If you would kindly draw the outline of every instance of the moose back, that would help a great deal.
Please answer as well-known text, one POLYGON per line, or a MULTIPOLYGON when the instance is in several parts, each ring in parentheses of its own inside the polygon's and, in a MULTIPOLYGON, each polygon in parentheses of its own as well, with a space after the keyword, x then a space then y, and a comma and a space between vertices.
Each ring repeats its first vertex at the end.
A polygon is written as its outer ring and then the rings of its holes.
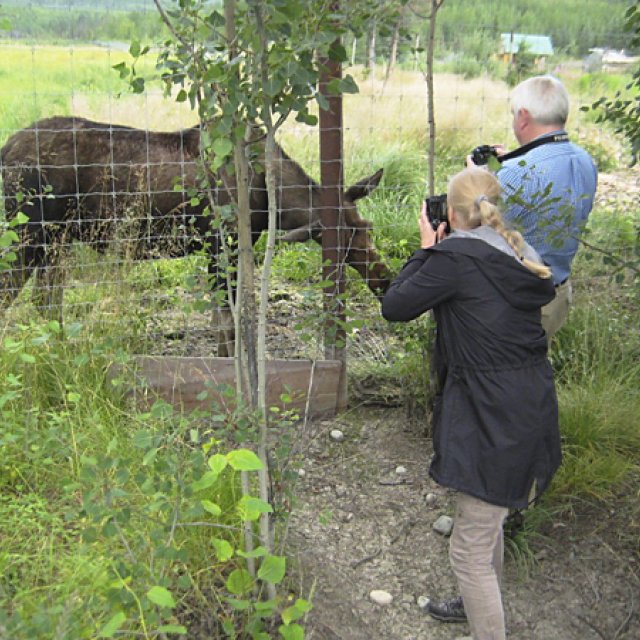
MULTIPOLYGON (((191 197, 190 192, 199 189, 200 130, 196 127, 174 132, 155 132, 74 117, 52 117, 37 122, 10 137, 0 152, 6 215, 10 220, 21 210, 29 221, 20 227, 21 239, 16 251, 17 257, 10 272, 3 274, 2 289, 5 305, 12 303, 33 273, 38 280, 36 290, 62 292, 59 266, 66 247, 75 241, 85 242, 101 253, 121 242, 129 256, 138 259, 185 256, 206 247, 210 260, 210 271, 214 273, 221 240, 205 210, 208 203, 191 197)), ((277 147, 276 167, 277 227, 285 232, 281 239, 289 242, 321 239, 320 188, 282 148, 277 147)), ((373 247, 369 222, 361 218, 356 209, 356 201, 368 195, 378 184, 383 173, 379 171, 345 190, 343 195, 345 260, 358 271, 377 296, 389 285, 387 270, 373 247)), ((258 144, 258 151, 250 172, 250 201, 253 242, 268 225, 268 202, 264 171, 257 168, 264 165, 264 145, 258 144)), ((235 199, 233 178, 222 171, 209 177, 207 185, 216 206, 228 204, 235 199)), ((220 344, 219 355, 227 355, 220 344)))

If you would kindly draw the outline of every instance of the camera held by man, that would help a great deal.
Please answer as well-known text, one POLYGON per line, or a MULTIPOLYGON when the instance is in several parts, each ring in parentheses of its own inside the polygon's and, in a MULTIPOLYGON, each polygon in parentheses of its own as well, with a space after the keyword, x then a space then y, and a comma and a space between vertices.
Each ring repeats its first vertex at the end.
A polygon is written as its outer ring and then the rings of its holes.
POLYGON ((491 157, 498 159, 498 147, 496 146, 483 144, 476 147, 471 153, 471 158, 474 164, 478 166, 487 165, 491 157))

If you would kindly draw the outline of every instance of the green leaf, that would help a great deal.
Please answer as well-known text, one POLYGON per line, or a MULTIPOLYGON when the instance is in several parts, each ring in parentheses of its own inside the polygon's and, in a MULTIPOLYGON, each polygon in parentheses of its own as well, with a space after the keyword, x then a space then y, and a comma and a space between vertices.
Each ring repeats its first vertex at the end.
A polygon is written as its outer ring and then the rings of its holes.
POLYGON ((230 155, 233 150, 233 145, 231 141, 227 138, 216 138, 212 146, 212 150, 215 155, 220 157, 225 158, 230 155))
POLYGON ((157 448, 152 448, 147 452, 143 458, 142 464, 143 466, 147 466, 151 463, 152 463, 156 456, 159 449, 157 448))
POLYGON ((138 77, 131 81, 131 87, 133 92, 137 94, 143 93, 145 88, 145 81, 143 77, 138 77))
POLYGON ((15 242, 19 242, 19 237, 15 231, 10 230, 6 230, 0 237, 0 248, 6 248, 10 246, 15 242))
POLYGON ((312 604, 305 600, 301 599, 297 599, 293 605, 284 609, 282 613, 282 619, 286 626, 292 622, 299 619, 312 609, 312 604))
POLYGON ((109 638, 113 637, 116 632, 120 629, 121 625, 125 622, 127 618, 126 614, 122 612, 118 612, 105 624, 99 632, 98 635, 99 638, 109 638))
POLYGON ((278 629, 280 634, 284 640, 304 640, 304 629, 300 625, 296 624, 290 625, 281 625, 278 629))
POLYGON ((239 600, 231 598, 226 598, 225 600, 234 610, 239 611, 244 611, 248 609, 251 605, 251 601, 247 600, 239 600))
POLYGON ((214 454, 208 461, 208 465, 213 472, 219 475, 225 468, 228 464, 227 459, 224 455, 218 454, 214 454))
POLYGON ((151 416, 155 418, 160 418, 160 419, 169 417, 173 414, 174 410, 172 405, 161 399, 155 401, 150 410, 151 416))
POLYGON ((259 546, 249 552, 246 552, 242 550, 237 550, 237 555, 244 558, 254 558, 263 557, 267 555, 268 553, 265 547, 259 546))
POLYGON ((113 69, 119 72, 120 78, 122 79, 126 78, 128 74, 128 70, 127 66, 125 62, 121 62, 117 64, 112 66, 113 69))
POLYGON ((228 462, 234 470, 245 471, 254 471, 263 469, 264 465, 263 464, 255 453, 247 449, 238 449, 228 453, 226 456, 228 462))
POLYGON ((277 584, 281 582, 285 575, 286 567, 286 558, 282 556, 275 556, 271 555, 264 558, 258 571, 258 577, 263 580, 272 584, 277 584))
POLYGON ((243 496, 237 505, 238 513, 243 521, 255 521, 264 513, 273 513, 273 507, 268 503, 258 498, 251 496, 243 496))
POLYGON ((249 572, 243 569, 234 569, 229 576, 226 582, 226 587, 229 592, 235 595, 240 595, 249 591, 253 588, 254 582, 249 572))
POLYGON ((135 58, 139 57, 141 52, 141 49, 140 42, 136 40, 134 40, 131 44, 129 50, 130 55, 135 58))
POLYGON ((181 625, 168 624, 170 625, 164 625, 159 627, 158 630, 159 633, 171 633, 181 635, 185 635, 188 633, 188 629, 181 625))
POLYGON ((29 217, 25 214, 23 212, 19 211, 15 216, 9 223, 9 227, 13 227, 25 224, 29 221, 29 217))
POLYGON ((233 555, 234 551, 233 547, 227 540, 216 538, 212 539, 212 543, 215 549, 218 560, 222 562, 225 562, 230 559, 233 555))
POLYGON ((348 58, 347 52, 344 46, 340 42, 334 41, 331 45, 329 52, 329 58, 334 61, 341 62, 345 62, 348 58))
POLYGON ((210 487, 216 482, 218 478, 218 474, 212 471, 208 471, 198 480, 192 483, 191 486, 192 490, 196 492, 201 491, 210 487))
POLYGON ((147 597, 152 603, 164 608, 175 608, 176 603, 170 591, 164 587, 158 586, 154 586, 146 593, 147 597))
POLYGON ((343 94, 354 94, 359 93, 359 87, 354 79, 351 75, 347 75, 341 80, 340 87, 343 94))
POLYGON ((215 516, 220 516, 222 512, 221 507, 209 500, 201 500, 201 504, 205 510, 215 516))

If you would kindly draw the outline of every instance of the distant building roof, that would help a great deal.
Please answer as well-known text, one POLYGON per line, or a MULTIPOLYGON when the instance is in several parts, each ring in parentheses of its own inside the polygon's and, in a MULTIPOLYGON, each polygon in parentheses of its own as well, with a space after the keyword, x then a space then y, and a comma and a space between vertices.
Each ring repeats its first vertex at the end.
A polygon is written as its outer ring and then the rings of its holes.
POLYGON ((511 54, 518 53, 523 42, 527 52, 537 55, 553 55, 553 48, 551 38, 547 36, 523 34, 511 33, 501 33, 502 51, 504 53, 511 54))

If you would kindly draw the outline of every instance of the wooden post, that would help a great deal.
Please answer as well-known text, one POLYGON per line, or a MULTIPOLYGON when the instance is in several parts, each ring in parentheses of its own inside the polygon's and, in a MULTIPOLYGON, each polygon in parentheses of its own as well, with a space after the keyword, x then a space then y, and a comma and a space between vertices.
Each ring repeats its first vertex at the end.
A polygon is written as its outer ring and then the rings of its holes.
POLYGON ((343 177, 342 96, 327 94, 327 86, 330 80, 342 78, 341 63, 330 59, 323 59, 320 81, 320 93, 325 96, 329 104, 329 110, 321 109, 319 114, 320 128, 321 200, 323 275, 322 279, 333 283, 325 289, 323 308, 326 316, 324 343, 325 358, 331 360, 340 360, 343 364, 336 411, 345 410, 347 403, 346 364, 346 333, 342 323, 346 320, 345 307, 343 296, 345 289, 344 273, 345 267, 345 249, 342 239, 342 230, 344 226, 344 213, 342 207, 343 177))

